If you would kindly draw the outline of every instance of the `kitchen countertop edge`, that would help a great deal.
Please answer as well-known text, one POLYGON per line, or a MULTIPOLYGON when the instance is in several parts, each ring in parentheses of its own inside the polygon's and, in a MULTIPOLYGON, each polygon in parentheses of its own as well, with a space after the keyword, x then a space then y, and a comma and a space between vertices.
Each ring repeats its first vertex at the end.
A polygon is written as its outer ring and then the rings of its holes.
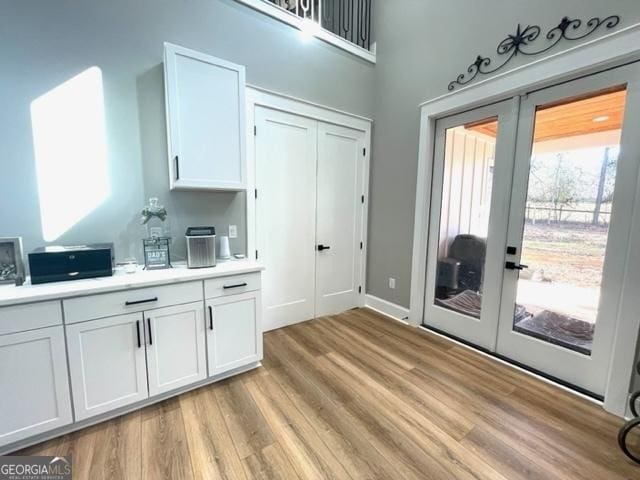
POLYGON ((187 269, 185 265, 169 269, 150 271, 141 271, 131 274, 117 272, 112 276, 62 282, 58 282, 34 285, 28 284, 21 286, 0 286, 0 307, 31 303, 65 299, 126 290, 204 280, 220 277, 264 271, 263 265, 251 260, 234 260, 220 263, 215 267, 196 269, 187 269))

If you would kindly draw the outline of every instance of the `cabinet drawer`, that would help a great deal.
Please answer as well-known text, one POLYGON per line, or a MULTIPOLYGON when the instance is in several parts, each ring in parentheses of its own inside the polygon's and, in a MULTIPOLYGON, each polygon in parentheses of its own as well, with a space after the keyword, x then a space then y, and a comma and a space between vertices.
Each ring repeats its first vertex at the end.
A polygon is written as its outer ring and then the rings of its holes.
POLYGON ((20 305, 4 307, 0 308, 0 335, 37 329, 62 324, 62 315, 60 301, 51 301, 49 302, 44 302, 20 305))
POLYGON ((260 273, 249 273, 249 274, 229 276, 205 280, 205 298, 213 298, 250 291, 260 290, 260 273))
POLYGON ((143 288, 75 298, 63 301, 66 325, 88 320, 137 312, 168 306, 194 302, 203 300, 201 282, 195 282, 181 283, 163 286, 143 288))

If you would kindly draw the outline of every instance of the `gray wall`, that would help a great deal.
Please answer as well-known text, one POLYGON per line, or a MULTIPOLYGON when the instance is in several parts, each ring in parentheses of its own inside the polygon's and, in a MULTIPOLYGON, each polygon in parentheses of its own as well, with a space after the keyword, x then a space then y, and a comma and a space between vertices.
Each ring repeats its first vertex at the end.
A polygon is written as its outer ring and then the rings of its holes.
POLYGON ((447 93, 447 85, 474 60, 478 54, 493 55, 497 45, 507 34, 512 33, 519 22, 524 25, 535 24, 550 28, 558 23, 563 15, 585 19, 616 14, 622 17, 621 27, 638 22, 640 18, 640 5, 637 0, 600 1, 596 0, 482 0, 405 0, 401 1, 376 0, 374 7, 374 28, 377 44, 377 56, 374 115, 373 156, 371 171, 371 196, 369 226, 368 293, 405 307, 409 307, 411 265, 419 125, 419 103, 447 93), (396 290, 388 289, 388 277, 396 278, 396 290))
POLYGON ((249 83, 363 115, 372 116, 374 78, 372 65, 315 39, 302 39, 294 29, 231 0, 0 0, 0 57, 2 61, 0 78, 0 236, 23 236, 26 252, 46 243, 42 238, 29 107, 31 101, 95 64, 103 70, 111 196, 105 202, 53 243, 68 244, 115 240, 118 259, 136 254, 141 261, 141 239, 144 233, 138 223, 139 213, 149 196, 158 196, 169 210, 176 257, 184 256, 184 231, 187 225, 215 224, 220 234, 226 234, 228 224, 238 224, 240 238, 231 244, 234 251, 245 250, 244 194, 189 192, 168 192, 168 183, 162 66, 163 42, 168 41, 245 65, 249 83))
POLYGON ((149 195, 158 196, 168 208, 178 258, 184 254, 183 231, 187 225, 216 224, 223 235, 228 224, 238 224, 240 237, 232 246, 235 252, 244 250, 244 194, 168 191, 162 68, 162 42, 169 41, 246 65, 249 83, 363 115, 375 118, 369 228, 368 293, 408 307, 418 138, 418 103, 445 93, 448 82, 471 62, 478 53, 493 54, 497 43, 520 22, 552 26, 564 15, 583 17, 620 14, 624 26, 640 20, 638 0, 599 1, 595 0, 526 0, 405 0, 401 1, 375 0, 373 28, 379 49, 376 67, 317 40, 303 40, 295 30, 231 0, 0 0, 0 193, 0 236, 24 236, 26 252, 44 244, 41 231, 29 107, 33 100, 94 64, 103 71, 112 193, 107 201, 55 242, 64 244, 114 240, 119 259, 139 253, 142 231, 138 223, 138 214, 149 195), (397 279, 396 290, 387 288, 389 276, 397 279))
MULTIPOLYGON (((498 43, 520 23, 524 25, 535 24, 551 28, 565 15, 583 19, 614 14, 622 16, 620 28, 640 21, 640 5, 637 0, 613 0, 604 2, 597 0, 541 0, 534 2, 527 0, 405 0, 401 2, 376 0, 374 7, 374 28, 377 44, 377 54, 372 165, 367 288, 368 293, 405 307, 409 307, 411 265, 419 125, 419 103, 447 93, 447 85, 473 61, 478 54, 493 56, 498 43), (396 278, 396 290, 388 289, 388 277, 396 278)), ((635 389, 640 388, 640 376, 635 374, 635 389)))

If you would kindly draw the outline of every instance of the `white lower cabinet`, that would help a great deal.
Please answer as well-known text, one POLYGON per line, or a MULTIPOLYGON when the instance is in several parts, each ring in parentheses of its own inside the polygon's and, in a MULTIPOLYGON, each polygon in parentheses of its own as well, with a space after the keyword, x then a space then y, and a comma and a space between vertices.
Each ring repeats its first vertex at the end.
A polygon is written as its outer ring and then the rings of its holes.
POLYGON ((206 379, 207 375, 203 302, 193 303, 154 310, 145 313, 147 345, 146 347, 149 390, 151 396, 179 388, 206 379))
POLYGON ((0 446, 8 444, 59 427, 69 424, 73 421, 69 394, 63 326, 51 327, 0 336, 0 446))
POLYGON ((260 316, 260 290, 233 295, 229 295, 207 300, 207 340, 209 375, 213 376, 262 360, 262 332, 260 316))
POLYGON ((142 313, 134 313, 74 324, 66 326, 69 361, 76 420, 81 420, 125 406, 148 398, 143 317, 142 313))
POLYGON ((87 419, 98 420, 100 416, 128 406, 145 405, 156 396, 180 392, 186 387, 202 384, 209 378, 257 363, 262 359, 260 272, 247 272, 170 285, 121 290, 66 299, 0 307, 0 453, 21 447, 32 437, 52 431, 87 419))
POLYGON ((117 316, 67 325, 67 336, 74 403, 77 420, 81 420, 144 400, 149 397, 185 386, 207 378, 203 302, 195 302, 189 304, 167 307, 144 312, 117 316))

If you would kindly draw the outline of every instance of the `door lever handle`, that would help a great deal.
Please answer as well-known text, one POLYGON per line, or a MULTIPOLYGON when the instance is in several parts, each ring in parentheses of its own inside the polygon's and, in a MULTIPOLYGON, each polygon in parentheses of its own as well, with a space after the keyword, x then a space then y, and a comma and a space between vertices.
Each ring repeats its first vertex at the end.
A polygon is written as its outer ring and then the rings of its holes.
POLYGON ((529 267, 527 265, 521 264, 515 264, 517 263, 511 261, 507 261, 505 264, 505 268, 507 269, 514 270, 521 270, 526 269, 529 267))
POLYGON ((320 251, 326 250, 330 249, 330 246, 326 246, 326 245, 319 244, 317 247, 317 250, 320 251))

